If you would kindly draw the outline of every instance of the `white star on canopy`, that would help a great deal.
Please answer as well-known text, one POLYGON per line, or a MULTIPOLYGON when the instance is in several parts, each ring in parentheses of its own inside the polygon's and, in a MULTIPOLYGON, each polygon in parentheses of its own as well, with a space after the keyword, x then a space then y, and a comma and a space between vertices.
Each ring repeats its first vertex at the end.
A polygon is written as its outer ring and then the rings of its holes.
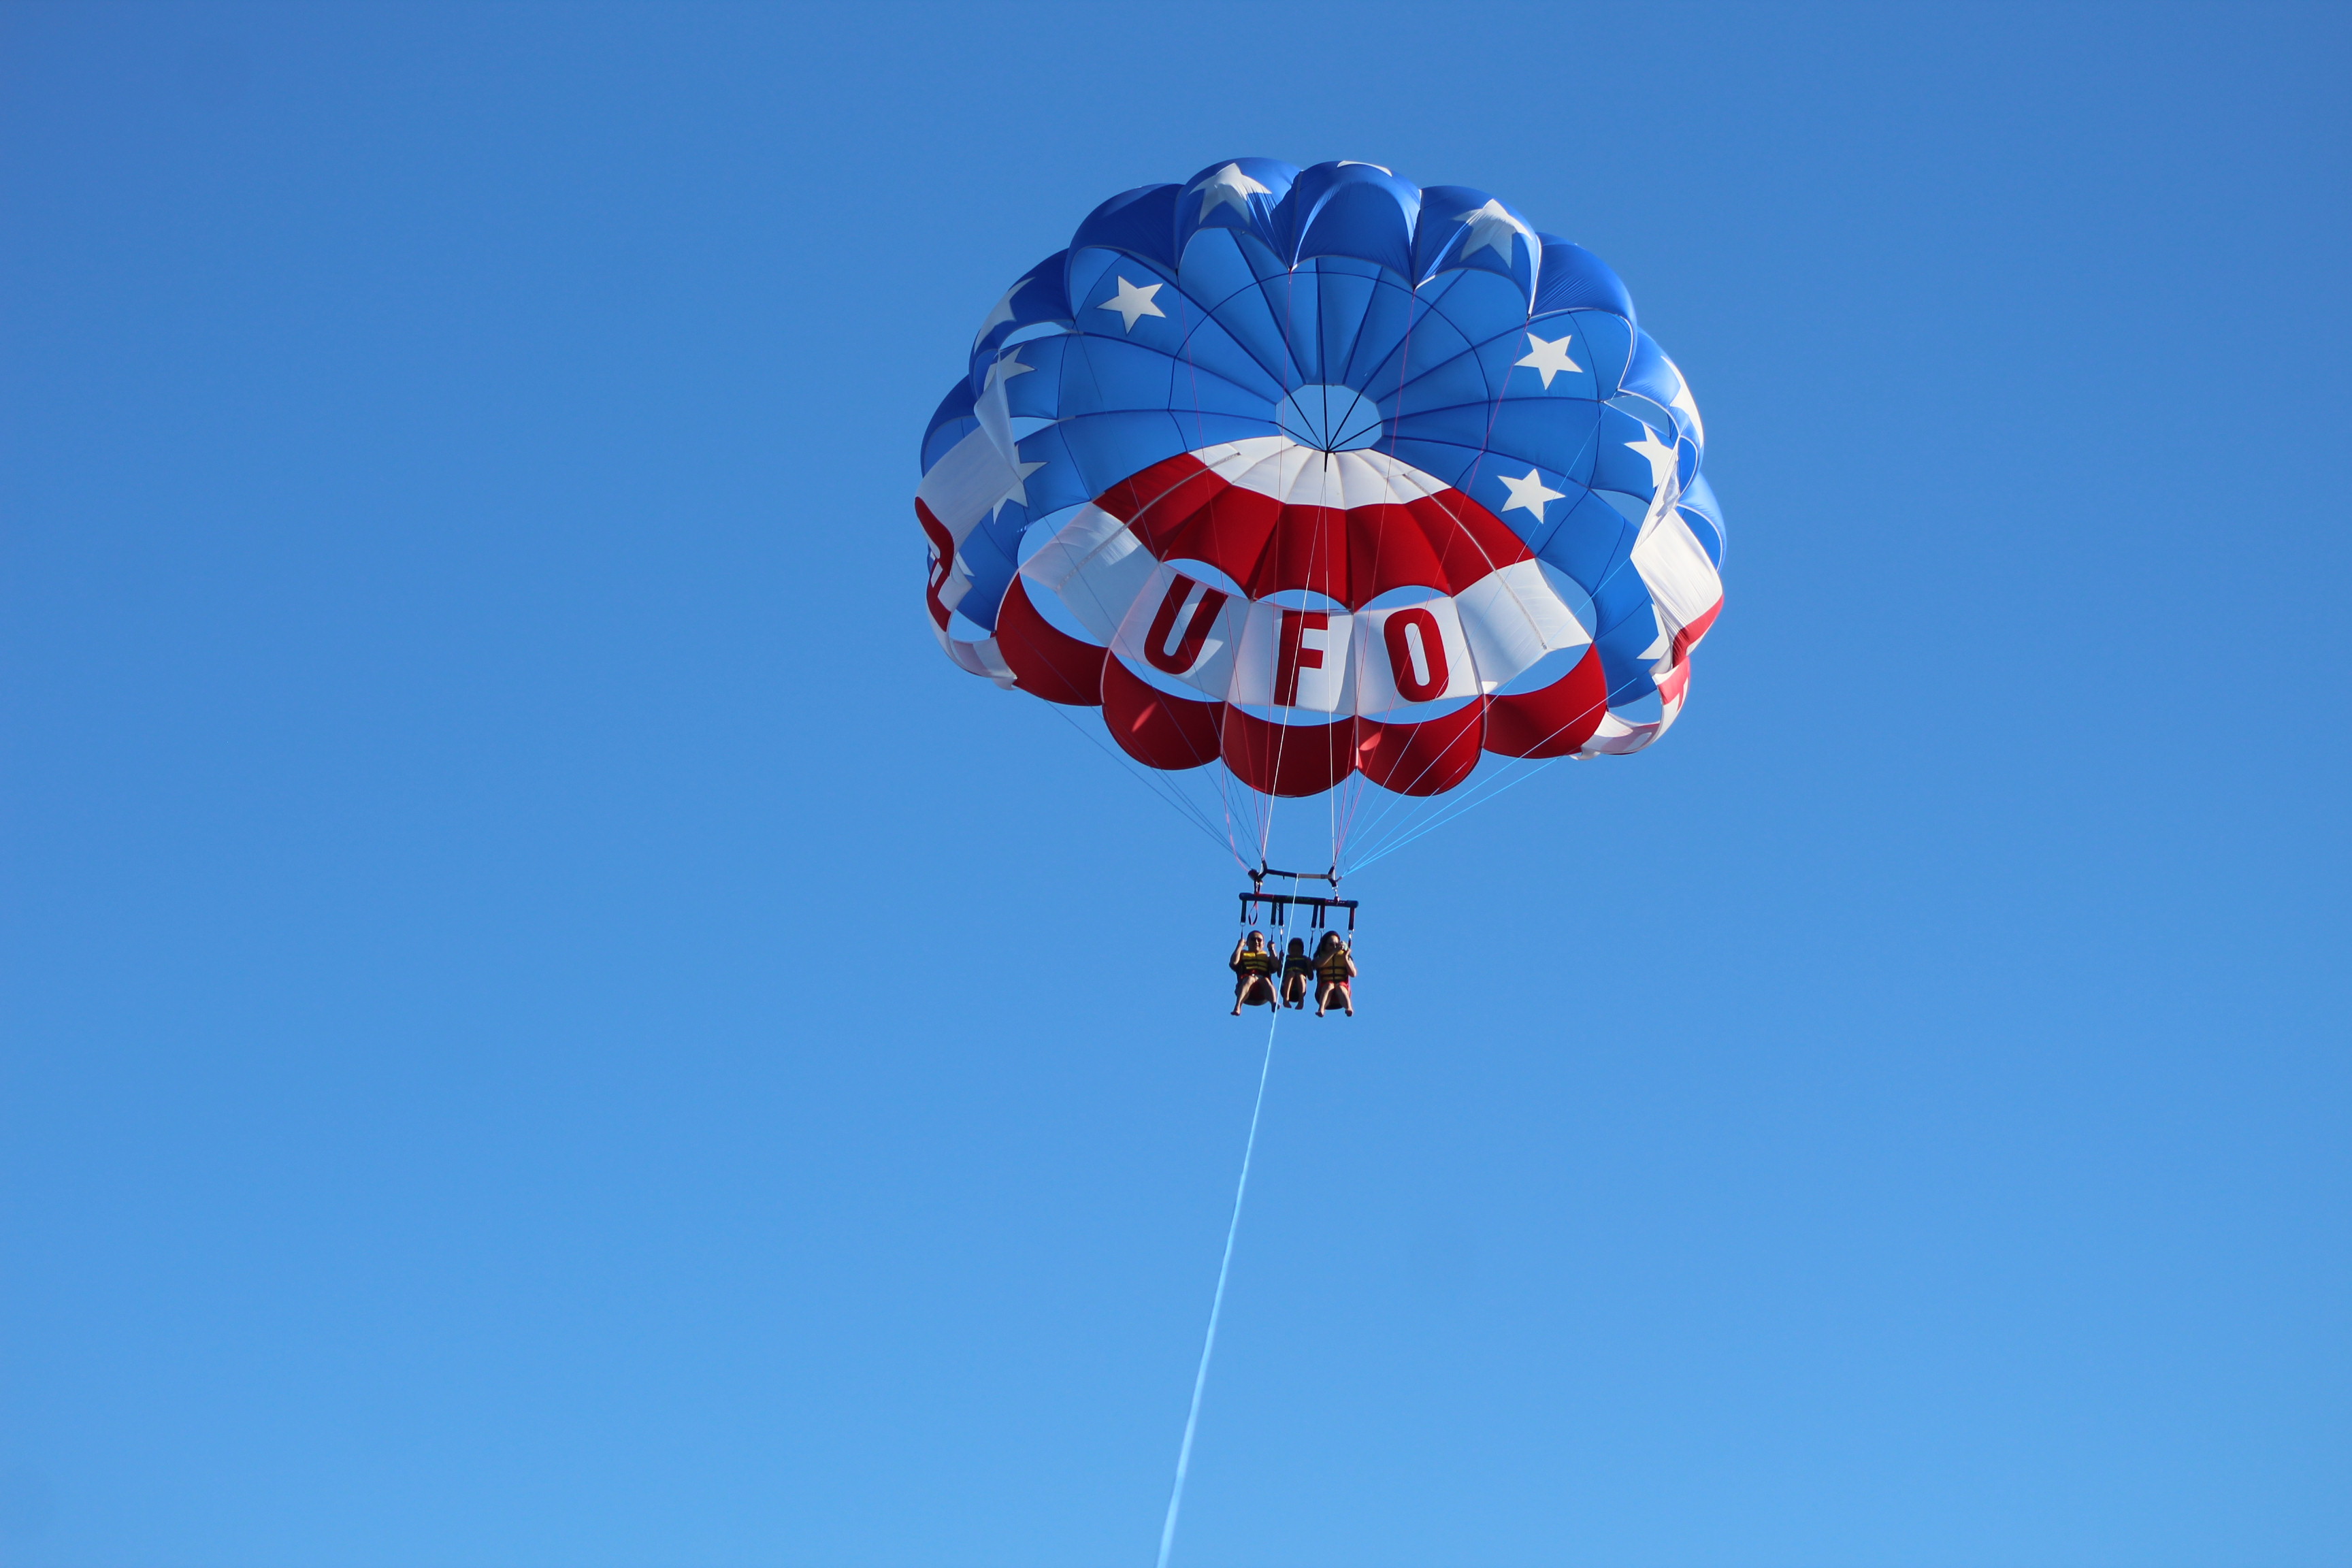
POLYGON ((1498 201, 1491 198, 1482 208, 1458 215, 1456 221, 1472 226, 1460 255, 1465 260, 1481 248, 1494 248, 1507 265, 1514 259, 1512 236, 1525 235, 1532 256, 1540 249, 1533 231, 1519 219, 1508 213, 1498 201))
POLYGON ((1675 445, 1661 442, 1656 432, 1644 424, 1643 440, 1636 442, 1624 442, 1624 446, 1643 457, 1651 466, 1653 491, 1663 490, 1675 480, 1677 470, 1677 448, 1675 445))
POLYGON ((1038 368, 1027 365, 1020 361, 1017 348, 1011 353, 1002 356, 992 363, 984 384, 983 393, 992 390, 1004 382, 1022 374, 1028 374, 1038 368))
POLYGON ((1230 205, 1246 218, 1251 215, 1247 197, 1253 195, 1270 195, 1270 188, 1244 173, 1236 163, 1230 163, 1202 182, 1195 189, 1201 196, 1200 220, 1204 221, 1213 206, 1230 205))
POLYGON ((1678 369, 1676 373, 1680 386, 1670 405, 1684 414, 1690 421, 1694 434, 1700 442, 1704 442, 1704 425, 1686 379, 1681 378, 1678 369))
POLYGON ((995 326, 1013 321, 1014 317, 1012 302, 1020 290, 1033 281, 1034 278, 1024 278, 1010 287, 984 320, 973 341, 975 350, 995 326))
MULTIPOLYGON (((1637 659, 1646 661, 1663 661, 1671 654, 1673 635, 1654 604, 1649 606, 1658 635, 1641 653, 1635 656, 1637 659)), ((1664 674, 1664 670, 1654 670, 1654 674, 1664 674)))
POLYGON ((1130 332, 1138 319, 1145 315, 1164 318, 1165 312, 1153 303, 1153 298, 1165 284, 1156 283, 1139 288, 1120 275, 1117 278, 1118 292, 1114 298, 1100 304, 1097 309, 1118 311, 1121 316, 1124 330, 1130 332))
POLYGON ((1546 504, 1552 500, 1562 499, 1565 493, 1549 489, 1541 480, 1539 469, 1532 467, 1525 478, 1514 479, 1507 475, 1497 475, 1497 479, 1508 490, 1510 498, 1500 510, 1525 509, 1534 513, 1539 522, 1543 520, 1546 504))
POLYGON ((1529 331, 1527 335, 1532 352, 1514 362, 1515 365, 1532 368, 1540 372, 1544 387, 1548 390, 1555 375, 1564 372, 1580 374, 1582 369, 1570 359, 1569 348, 1574 334, 1570 333, 1556 341, 1545 340, 1529 331))
POLYGON ((1013 482, 1006 491, 995 503, 991 514, 992 520, 999 515, 1006 504, 1016 501, 1025 507, 1029 504, 1024 483, 1028 477, 1046 465, 1044 461, 1015 461, 1013 482))

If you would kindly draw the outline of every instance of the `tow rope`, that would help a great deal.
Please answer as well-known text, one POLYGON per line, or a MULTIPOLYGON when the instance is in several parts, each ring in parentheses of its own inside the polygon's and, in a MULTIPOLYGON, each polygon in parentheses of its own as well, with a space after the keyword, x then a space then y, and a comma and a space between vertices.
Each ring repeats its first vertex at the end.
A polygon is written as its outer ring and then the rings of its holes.
POLYGON ((1207 1377, 1211 1363, 1267 1083, 1276 1033, 1282 1009, 1277 992, 1269 1024, 1262 1067, 1232 1214, 1176 1467, 1173 1487, 1159 1546, 1157 1568, 1167 1568, 1173 1542, 1207 1377))

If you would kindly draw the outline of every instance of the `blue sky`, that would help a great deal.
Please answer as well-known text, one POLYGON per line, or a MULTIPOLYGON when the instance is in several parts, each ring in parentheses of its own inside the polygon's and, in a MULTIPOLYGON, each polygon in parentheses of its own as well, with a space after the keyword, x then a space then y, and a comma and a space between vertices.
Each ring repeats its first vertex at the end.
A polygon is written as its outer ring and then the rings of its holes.
POLYGON ((1366 875, 1361 1016, 1284 1031, 1175 1562, 1213 1565, 2334 1564, 2352 1548, 2344 638, 2347 32, 2339 8, 1339 7, 58 7, 0 12, 0 1553, 51 1564, 1084 1565, 1146 1563, 1156 1541, 1263 1036, 1222 1016, 1233 877, 1202 841, 1039 706, 954 671, 923 622, 915 444, 982 312, 1101 198, 1235 155, 1360 159, 1490 191, 1610 260, 1697 391, 1730 531, 1726 604, 1676 731, 1649 754, 1560 767, 1366 875))

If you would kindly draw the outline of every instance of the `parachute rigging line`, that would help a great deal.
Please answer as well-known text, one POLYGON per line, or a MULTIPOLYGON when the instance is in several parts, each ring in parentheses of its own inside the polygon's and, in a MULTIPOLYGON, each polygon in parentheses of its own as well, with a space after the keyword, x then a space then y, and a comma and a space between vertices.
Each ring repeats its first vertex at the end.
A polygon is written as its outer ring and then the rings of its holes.
MULTIPOLYGON (((1226 1289, 1269 1072, 1275 1038, 1281 1011, 1278 979, 1263 1061, 1230 1223, 1217 1279, 1202 1352, 1178 1457, 1174 1480, 1159 1547, 1156 1568, 1167 1568, 1177 1525, 1203 1394, 1226 1289)), ((1287 931, 1286 920, 1279 929, 1287 931)))
POLYGON ((1222 838, 1198 809, 1173 791, 1163 791, 1152 784, 1122 754, 1107 746, 1082 724, 1069 715, 1060 704, 1048 704, 1056 714, 1150 792, 1215 844, 1232 854, 1237 864, 1246 865, 1232 848, 1230 829, 1222 838))
POLYGON ((1562 756, 1545 759, 1534 766, 1497 779, 1492 787, 1474 795, 1447 814, 1413 823, 1349 868, 1357 872, 1488 802, 1570 757, 1562 756))

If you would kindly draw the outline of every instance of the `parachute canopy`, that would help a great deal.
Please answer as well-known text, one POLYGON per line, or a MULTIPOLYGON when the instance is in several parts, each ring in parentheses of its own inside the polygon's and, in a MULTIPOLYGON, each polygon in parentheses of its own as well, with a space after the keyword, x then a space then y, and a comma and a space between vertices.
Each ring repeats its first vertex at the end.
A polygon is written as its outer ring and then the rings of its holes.
POLYGON ((1720 608, 1721 513, 1700 474, 1705 428, 1683 375, 1638 325, 1627 289, 1604 264, 1481 190, 1414 186, 1377 165, 1238 160, 1112 198, 1081 222, 1069 245, 1015 280, 982 321, 964 375, 941 402, 924 437, 917 513, 931 551, 927 605, 941 645, 963 668, 1055 703, 1097 709, 1119 749, 1150 771, 1204 770, 1265 801, 1347 789, 1422 799, 1461 787, 1486 758, 1535 759, 1640 751, 1673 723, 1686 694, 1690 655, 1720 608))

